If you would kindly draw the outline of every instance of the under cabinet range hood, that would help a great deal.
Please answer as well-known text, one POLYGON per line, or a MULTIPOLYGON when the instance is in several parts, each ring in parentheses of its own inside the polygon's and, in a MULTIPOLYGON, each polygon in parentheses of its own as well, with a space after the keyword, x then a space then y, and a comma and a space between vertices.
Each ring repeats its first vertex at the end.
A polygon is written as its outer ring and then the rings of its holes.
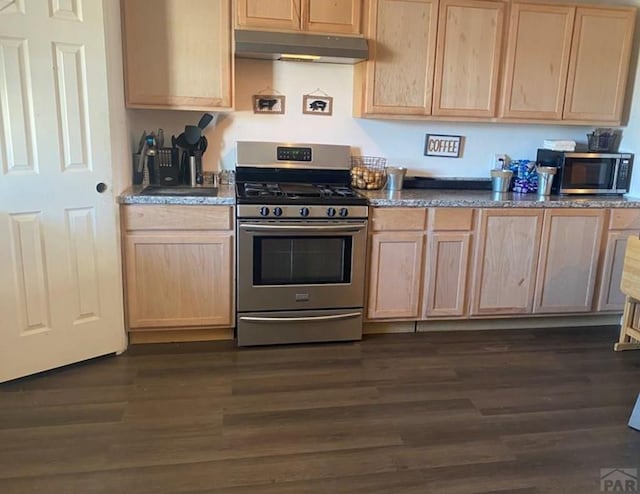
POLYGON ((273 60, 282 60, 316 62, 321 63, 354 64, 366 60, 368 56, 368 47, 365 39, 358 37, 353 37, 298 33, 285 33, 261 31, 235 30, 235 48, 236 56, 242 58, 253 58, 273 60))

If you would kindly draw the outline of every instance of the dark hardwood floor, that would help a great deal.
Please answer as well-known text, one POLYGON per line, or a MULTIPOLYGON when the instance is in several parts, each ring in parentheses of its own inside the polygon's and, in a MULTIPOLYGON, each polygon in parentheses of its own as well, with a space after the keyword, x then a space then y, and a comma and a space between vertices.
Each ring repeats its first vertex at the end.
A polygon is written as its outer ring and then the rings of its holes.
POLYGON ((599 493, 600 468, 640 468, 640 433, 625 426, 640 388, 640 352, 613 353, 617 329, 605 328, 467 332, 370 336, 358 343, 237 349, 230 343, 134 346, 123 356, 98 359, 0 386, 0 494, 51 493, 281 494, 390 493, 486 494, 599 493))

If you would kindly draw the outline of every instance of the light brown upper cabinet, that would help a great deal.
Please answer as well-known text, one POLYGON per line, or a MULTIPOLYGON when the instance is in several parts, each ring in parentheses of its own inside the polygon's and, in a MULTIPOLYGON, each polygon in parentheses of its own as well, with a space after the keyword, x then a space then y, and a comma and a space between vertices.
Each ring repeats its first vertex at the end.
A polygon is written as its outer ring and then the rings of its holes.
POLYGON ((580 7, 524 3, 512 3, 504 77, 501 117, 536 120, 563 120, 578 123, 587 122, 620 123, 635 21, 635 8, 620 8, 580 7))
POLYGON ((281 31, 304 31, 337 34, 356 35, 361 33, 361 20, 362 0, 237 0, 237 27, 243 29, 261 29, 281 31))
POLYGON ((122 0, 122 10, 126 103, 129 108, 146 108, 200 110, 228 110, 232 108, 232 68, 230 0, 122 0))
POLYGON ((441 0, 439 16, 435 68, 433 107, 433 115, 494 117, 496 113, 497 92, 504 23, 505 4, 501 2, 474 0, 441 0))
POLYGON ((354 81, 355 86, 354 115, 396 115, 464 117, 496 117, 497 93, 503 34, 505 3, 501 1, 477 0, 369 0, 365 29, 370 48, 369 61, 356 66, 354 81))
POLYGON ((246 28, 280 30, 300 30, 301 24, 301 0, 237 0, 237 28, 246 28))
POLYGON ((570 53, 575 9, 569 6, 560 6, 513 3, 511 8, 502 105, 502 116, 517 118, 560 120, 562 115, 570 53))
POLYGON ((575 25, 564 109, 564 120, 574 120, 608 122, 616 123, 620 122, 629 66, 636 12, 634 8, 624 9, 605 9, 594 7, 581 7, 576 10, 575 25))
POLYGON ((367 37, 369 41, 369 61, 356 65, 355 81, 354 114, 429 115, 431 111, 436 40, 438 0, 370 0, 366 28, 367 37))

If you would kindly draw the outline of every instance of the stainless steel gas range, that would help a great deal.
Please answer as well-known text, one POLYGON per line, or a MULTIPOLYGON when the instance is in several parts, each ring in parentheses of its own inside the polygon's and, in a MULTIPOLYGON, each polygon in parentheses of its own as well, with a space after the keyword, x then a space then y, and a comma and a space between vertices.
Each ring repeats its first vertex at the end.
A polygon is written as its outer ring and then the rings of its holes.
POLYGON ((349 146, 258 142, 238 142, 236 175, 237 189, 237 343, 241 346, 362 339, 362 330, 368 207, 366 199, 349 188, 350 150, 349 146))

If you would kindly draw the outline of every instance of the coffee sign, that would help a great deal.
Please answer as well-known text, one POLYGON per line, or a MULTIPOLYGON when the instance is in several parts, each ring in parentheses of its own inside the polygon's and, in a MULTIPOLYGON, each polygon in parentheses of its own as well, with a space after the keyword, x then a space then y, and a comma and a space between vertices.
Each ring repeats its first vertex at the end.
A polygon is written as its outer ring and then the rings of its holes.
POLYGON ((426 138, 424 156, 434 156, 459 158, 461 154, 462 140, 462 136, 440 135, 426 134, 426 138))

